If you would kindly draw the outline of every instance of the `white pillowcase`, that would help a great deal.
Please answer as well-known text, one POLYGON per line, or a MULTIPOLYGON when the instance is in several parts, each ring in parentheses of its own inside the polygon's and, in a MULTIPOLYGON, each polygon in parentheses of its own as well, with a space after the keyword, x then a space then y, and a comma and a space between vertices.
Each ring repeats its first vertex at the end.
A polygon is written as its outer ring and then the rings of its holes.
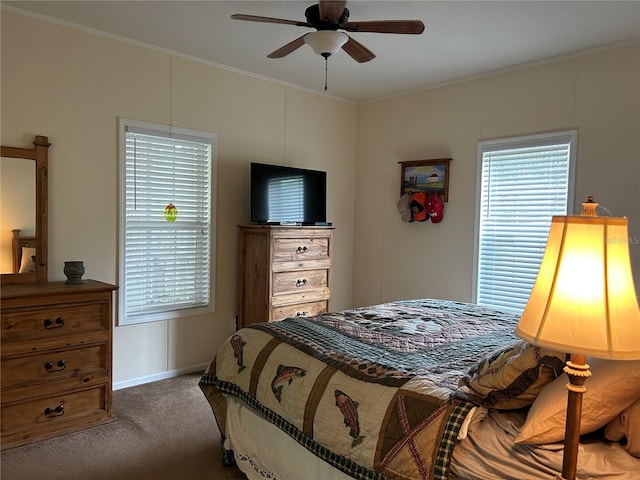
POLYGON ((21 259, 21 263, 19 273, 27 273, 36 271, 36 265, 34 260, 36 253, 36 248, 28 247, 22 247, 21 259))
MULTIPOLYGON (((587 359, 592 375, 585 383, 587 390, 583 395, 580 433, 583 434, 595 431, 605 425, 640 398, 640 361, 619 361, 594 359, 587 359)), ((533 403, 515 441, 517 443, 542 444, 558 442, 564 440, 568 390, 564 387, 568 382, 568 377, 564 374, 546 385, 533 403)))
POLYGON ((605 437, 610 440, 615 441, 620 441, 624 438, 626 438, 625 450, 632 455, 640 458, 640 399, 639 399, 608 423, 605 429, 605 437))

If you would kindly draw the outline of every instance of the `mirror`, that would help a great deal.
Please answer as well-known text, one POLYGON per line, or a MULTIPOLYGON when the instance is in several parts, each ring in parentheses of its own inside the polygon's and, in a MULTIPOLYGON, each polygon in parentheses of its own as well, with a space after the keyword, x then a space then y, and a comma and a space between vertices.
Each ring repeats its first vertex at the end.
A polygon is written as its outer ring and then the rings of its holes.
POLYGON ((34 148, 0 146, 0 164, 2 180, 1 201, 3 213, 0 224, 0 279, 2 284, 44 282, 48 279, 47 257, 48 251, 48 149, 50 145, 46 136, 35 136, 34 148))
MULTIPOLYGON (((35 198, 36 174, 35 161, 29 159, 0 157, 0 204, 4 206, 2 210, 0 236, 0 273, 16 273, 20 271, 20 264, 23 258, 14 254, 14 250, 18 245, 14 245, 13 235, 15 234, 19 244, 24 236, 36 237, 36 211, 35 198)), ((35 262, 32 262, 32 266, 25 264, 21 271, 35 271, 35 262)))

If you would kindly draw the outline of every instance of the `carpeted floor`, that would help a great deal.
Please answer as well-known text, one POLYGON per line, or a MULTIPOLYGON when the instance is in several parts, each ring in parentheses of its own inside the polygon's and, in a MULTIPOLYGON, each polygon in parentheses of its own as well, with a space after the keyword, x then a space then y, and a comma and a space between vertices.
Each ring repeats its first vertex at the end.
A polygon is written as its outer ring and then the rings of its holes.
POLYGON ((114 392, 114 411, 117 421, 109 424, 26 446, 8 450, 0 454, 0 479, 7 480, 183 480, 189 479, 208 480, 247 480, 236 467, 222 467, 219 434, 212 411, 197 384, 201 374, 191 374, 120 390, 114 392))

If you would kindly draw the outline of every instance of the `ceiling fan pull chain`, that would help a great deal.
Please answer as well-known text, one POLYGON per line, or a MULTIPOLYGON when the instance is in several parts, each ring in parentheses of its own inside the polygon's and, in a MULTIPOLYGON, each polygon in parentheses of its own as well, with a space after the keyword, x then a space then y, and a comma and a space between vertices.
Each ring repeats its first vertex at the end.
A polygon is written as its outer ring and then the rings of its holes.
POLYGON ((325 60, 325 80, 324 89, 326 92, 327 88, 327 77, 328 65, 328 61, 329 55, 323 55, 325 60))

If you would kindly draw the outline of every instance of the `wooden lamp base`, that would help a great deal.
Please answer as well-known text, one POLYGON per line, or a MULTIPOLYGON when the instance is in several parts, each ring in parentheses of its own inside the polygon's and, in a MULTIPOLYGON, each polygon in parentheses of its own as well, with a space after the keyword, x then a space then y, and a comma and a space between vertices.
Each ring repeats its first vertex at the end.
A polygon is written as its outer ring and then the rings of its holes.
POLYGON ((562 477, 556 477, 556 480, 576 480, 578 450, 580 434, 580 422, 582 406, 582 396, 587 390, 584 384, 587 378, 591 376, 589 365, 585 363, 586 359, 585 355, 572 354, 570 360, 565 363, 564 371, 569 378, 569 382, 566 386, 568 393, 564 446, 563 456, 562 477))

